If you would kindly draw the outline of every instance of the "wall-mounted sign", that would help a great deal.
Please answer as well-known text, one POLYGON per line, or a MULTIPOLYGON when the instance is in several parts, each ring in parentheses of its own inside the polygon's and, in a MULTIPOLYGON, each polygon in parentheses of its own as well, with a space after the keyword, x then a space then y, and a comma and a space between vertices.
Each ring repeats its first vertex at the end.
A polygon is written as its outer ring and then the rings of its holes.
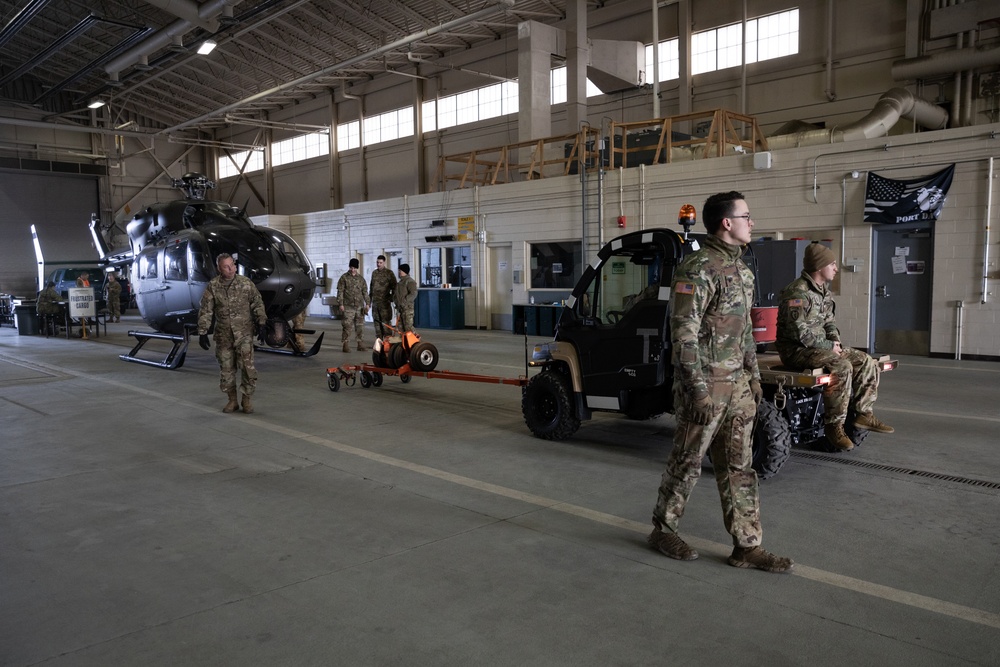
POLYGON ((458 238, 464 240, 469 240, 473 239, 475 231, 475 216, 462 216, 457 219, 458 238))

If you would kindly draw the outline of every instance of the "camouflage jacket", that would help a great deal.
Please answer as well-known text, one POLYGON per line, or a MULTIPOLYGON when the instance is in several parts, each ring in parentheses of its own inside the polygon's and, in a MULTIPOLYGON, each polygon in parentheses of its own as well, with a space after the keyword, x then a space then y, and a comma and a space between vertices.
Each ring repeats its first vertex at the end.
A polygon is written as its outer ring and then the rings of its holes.
POLYGON ((371 301, 376 301, 386 303, 392 303, 393 292, 397 284, 397 278, 390 269, 383 267, 372 272, 370 282, 369 296, 371 301))
POLYGON ((61 297, 54 287, 51 286, 46 288, 38 294, 36 305, 36 312, 41 315, 50 314, 55 314, 59 313, 61 309, 57 302, 61 301, 61 297))
POLYGON ((215 340, 231 337, 234 341, 254 334, 254 324, 263 325, 267 318, 261 295, 255 284, 247 277, 237 274, 228 285, 224 284, 220 276, 213 277, 207 284, 201 299, 198 323, 198 335, 206 335, 215 317, 215 340))
POLYGON ((753 379, 760 379, 750 313, 754 295, 754 276, 741 259, 743 248, 725 243, 713 234, 705 239, 703 248, 687 257, 676 269, 673 283, 670 325, 673 363, 675 368, 675 390, 679 388, 688 399, 709 395, 709 382, 729 382, 737 380, 745 373, 753 379))
POLYGON ((817 285, 807 272, 803 271, 800 277, 785 287, 780 296, 775 345, 782 359, 786 359, 789 355, 802 348, 812 348, 832 350, 834 342, 840 342, 839 331, 835 323, 835 305, 828 285, 817 285))
POLYGON ((394 302, 397 310, 413 309, 415 300, 418 291, 418 287, 414 279, 408 275, 403 276, 405 277, 400 278, 394 293, 394 302))
POLYGON ((337 286, 337 293, 339 304, 348 310, 354 310, 361 309, 369 305, 371 301, 368 292, 367 286, 364 279, 360 274, 352 276, 349 270, 339 278, 337 286))
POLYGON ((122 288, 121 283, 117 281, 111 281, 109 278, 104 291, 106 300, 110 301, 114 299, 120 299, 122 288))

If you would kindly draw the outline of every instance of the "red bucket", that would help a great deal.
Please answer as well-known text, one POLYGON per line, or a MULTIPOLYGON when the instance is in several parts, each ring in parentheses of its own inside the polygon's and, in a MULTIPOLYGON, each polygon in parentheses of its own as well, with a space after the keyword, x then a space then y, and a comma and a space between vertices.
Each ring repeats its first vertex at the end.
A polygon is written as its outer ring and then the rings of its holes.
POLYGON ((751 309, 752 332, 755 342, 759 344, 775 342, 776 338, 778 307, 758 307, 751 309))

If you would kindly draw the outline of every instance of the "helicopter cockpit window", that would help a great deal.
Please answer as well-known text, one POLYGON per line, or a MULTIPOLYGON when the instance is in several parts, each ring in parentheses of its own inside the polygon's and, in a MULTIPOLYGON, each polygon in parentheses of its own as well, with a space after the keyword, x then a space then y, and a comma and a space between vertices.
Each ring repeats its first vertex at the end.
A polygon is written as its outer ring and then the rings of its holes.
POLYGON ((295 241, 288 237, 282 234, 272 232, 272 238, 276 249, 287 257, 290 262, 293 262, 307 271, 311 270, 311 266, 307 260, 305 254, 295 241))
POLYGON ((153 279, 157 278, 157 261, 156 252, 142 254, 139 259, 139 279, 153 279))
POLYGON ((164 279, 187 281, 186 246, 179 244, 166 248, 164 255, 164 279))
POLYGON ((189 240, 187 248, 187 256, 190 273, 190 279, 195 282, 208 282, 214 274, 213 261, 210 254, 202 243, 197 239, 193 238, 189 240))
POLYGON ((658 298, 662 256, 655 248, 647 246, 640 249, 632 249, 610 256, 601 264, 592 283, 577 301, 576 308, 581 317, 595 317, 599 322, 607 324, 616 324, 626 312, 642 300, 658 298))

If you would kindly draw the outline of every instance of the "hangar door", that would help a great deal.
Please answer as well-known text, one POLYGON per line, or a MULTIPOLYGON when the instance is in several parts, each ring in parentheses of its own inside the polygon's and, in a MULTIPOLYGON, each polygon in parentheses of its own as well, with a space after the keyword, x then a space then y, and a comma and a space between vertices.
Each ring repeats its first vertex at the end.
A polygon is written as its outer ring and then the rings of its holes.
POLYGON ((37 267, 30 229, 31 224, 35 225, 46 264, 65 263, 71 264, 92 263, 99 259, 89 232, 90 214, 99 212, 97 177, 59 175, 40 172, 5 170, 0 175, 0 255, 0 292, 33 297, 40 288, 36 286, 37 267))
POLYGON ((870 338, 874 343, 873 352, 927 356, 929 352, 931 297, 933 258, 933 228, 926 222, 900 225, 875 225, 874 230, 872 287, 872 330, 870 338))

